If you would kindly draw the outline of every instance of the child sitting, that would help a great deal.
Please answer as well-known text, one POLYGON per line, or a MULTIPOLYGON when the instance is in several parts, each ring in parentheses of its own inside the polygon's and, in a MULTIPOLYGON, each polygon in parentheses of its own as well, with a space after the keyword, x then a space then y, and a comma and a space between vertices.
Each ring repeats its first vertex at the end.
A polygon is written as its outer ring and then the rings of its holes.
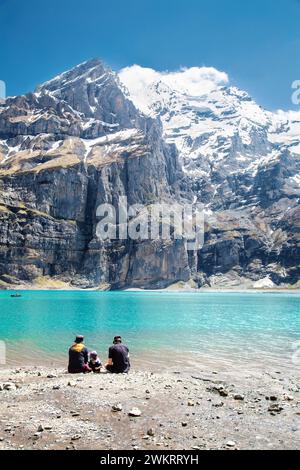
POLYGON ((94 351, 90 353, 89 364, 88 364, 91 370, 95 373, 99 373, 101 372, 102 364, 100 359, 96 351, 94 351))

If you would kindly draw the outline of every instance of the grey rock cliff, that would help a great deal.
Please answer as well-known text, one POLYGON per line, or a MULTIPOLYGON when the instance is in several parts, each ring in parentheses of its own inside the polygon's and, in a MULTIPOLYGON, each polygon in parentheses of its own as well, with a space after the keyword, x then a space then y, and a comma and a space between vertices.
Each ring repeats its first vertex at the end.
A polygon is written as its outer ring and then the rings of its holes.
MULTIPOLYGON (((165 134, 164 115, 172 111, 165 104, 163 108, 156 105, 157 118, 144 116, 125 95, 117 76, 97 59, 84 63, 43 84, 33 93, 8 99, 0 107, 0 285, 5 286, 25 283, 43 285, 51 279, 84 288, 90 287, 119 289, 128 287, 159 288, 181 281, 193 281, 198 286, 218 284, 219 280, 236 283, 243 279, 253 282, 268 277, 276 284, 296 283, 299 278, 299 186, 295 177, 300 169, 299 157, 288 147, 277 151, 269 140, 267 128, 263 126, 251 126, 247 145, 238 132, 233 137, 215 138, 213 132, 193 138, 185 137, 185 151, 165 134), (198 200, 206 205, 206 226, 204 247, 196 253, 188 253, 184 240, 121 240, 101 241, 96 235, 98 206, 106 202, 116 207, 123 196, 128 197, 128 205, 141 204, 148 207, 157 202, 173 203, 198 200), (205 158, 201 148, 207 141, 211 142, 212 157, 205 158), (226 160, 218 163, 214 155, 224 152, 226 160), (274 152, 274 158, 262 158, 268 152, 274 152)), ((236 120, 234 108, 223 109, 222 117, 227 120, 236 120)), ((249 101, 248 95, 222 90, 225 95, 233 93, 235 100, 249 101)), ((199 118, 204 119, 213 114, 206 109, 199 118)))
POLYGON ((141 287, 164 286, 182 278, 188 279, 190 274, 183 242, 179 243, 120 241, 101 242, 96 236, 97 217, 96 212, 99 204, 108 203, 117 208, 120 197, 126 196, 130 205, 139 203, 145 205, 163 201, 172 201, 178 192, 177 181, 181 179, 175 146, 171 146, 163 142, 161 125, 158 121, 143 117, 123 95, 116 76, 98 61, 92 61, 81 65, 41 86, 35 93, 7 100, 0 113, 1 153, 0 176, 0 276, 3 282, 33 282, 44 277, 55 277, 80 287, 99 287, 104 284, 116 289, 131 285, 141 287))

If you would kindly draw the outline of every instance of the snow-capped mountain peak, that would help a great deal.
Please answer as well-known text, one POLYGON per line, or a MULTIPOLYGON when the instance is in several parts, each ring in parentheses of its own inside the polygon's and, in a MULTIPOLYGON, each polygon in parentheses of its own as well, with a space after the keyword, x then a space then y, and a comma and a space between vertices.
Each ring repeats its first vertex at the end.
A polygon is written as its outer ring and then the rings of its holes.
POLYGON ((270 114, 257 105, 247 93, 235 87, 223 86, 228 80, 227 75, 214 69, 200 68, 184 69, 178 72, 158 72, 135 66, 121 71, 119 77, 128 90, 133 103, 143 112, 162 119, 166 140, 176 144, 181 156, 186 172, 191 166, 191 161, 198 159, 212 162, 222 160, 232 154, 233 147, 238 147, 236 154, 236 160, 241 155, 247 156, 247 147, 251 146, 251 156, 255 145, 255 154, 259 155, 266 152, 267 130, 271 123, 270 114))
POLYGON ((274 161, 280 162, 287 153, 296 154, 295 163, 292 172, 297 181, 299 171, 298 158, 300 151, 300 113, 271 112, 264 109, 252 99, 248 93, 234 86, 230 86, 228 75, 213 68, 201 67, 184 68, 176 72, 161 72, 135 65, 121 70, 119 76, 122 83, 128 90, 127 94, 138 109, 144 113, 161 119, 164 131, 164 136, 168 143, 174 143, 178 149, 181 162, 186 175, 199 189, 199 198, 206 198, 209 203, 217 206, 223 202, 225 190, 227 200, 243 206, 245 199, 252 204, 255 199, 249 196, 255 184, 255 177, 265 165, 274 165, 274 161), (236 184, 245 184, 245 194, 242 199, 236 184))
POLYGON ((40 86, 35 92, 7 99, 0 107, 0 144, 1 220, 3 248, 0 269, 12 279, 31 280, 45 273, 74 281, 75 285, 96 286, 109 284, 116 288, 132 286, 153 286, 192 278, 200 286, 214 281, 219 274, 235 279, 257 280, 270 276, 275 284, 299 280, 300 113, 270 112, 263 109, 245 92, 230 85, 227 75, 212 68, 183 69, 178 72, 159 72, 137 66, 123 70, 118 76, 97 60, 83 63, 40 86), (153 243, 98 244, 94 236, 96 207, 102 202, 115 204, 123 194, 135 204, 149 205, 157 201, 202 202, 205 206, 205 242, 203 248, 192 257, 187 255, 185 244, 153 243), (58 257, 62 249, 66 256, 58 257), (156 119, 149 119, 139 111, 156 119))

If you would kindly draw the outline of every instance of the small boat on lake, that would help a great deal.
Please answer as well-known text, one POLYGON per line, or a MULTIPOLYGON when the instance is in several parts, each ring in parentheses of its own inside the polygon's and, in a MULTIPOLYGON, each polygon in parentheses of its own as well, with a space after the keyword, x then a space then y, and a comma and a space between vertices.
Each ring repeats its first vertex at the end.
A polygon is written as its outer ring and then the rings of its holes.
POLYGON ((13 298, 18 298, 23 296, 20 294, 11 294, 12 299, 13 298))

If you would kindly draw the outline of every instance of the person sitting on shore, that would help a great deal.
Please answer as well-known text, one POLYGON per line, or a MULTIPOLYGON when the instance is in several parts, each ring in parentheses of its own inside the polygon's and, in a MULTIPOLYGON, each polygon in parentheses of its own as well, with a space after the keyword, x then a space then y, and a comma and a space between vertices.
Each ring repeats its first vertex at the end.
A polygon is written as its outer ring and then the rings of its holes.
POLYGON ((113 345, 109 349, 108 359, 108 363, 106 364, 106 368, 108 372, 115 373, 128 373, 130 369, 129 352, 128 347, 124 344, 122 344, 122 340, 121 336, 115 336, 113 341, 113 345))
POLYGON ((83 342, 84 341, 84 337, 80 335, 77 335, 74 344, 70 347, 69 352, 69 359, 68 372, 74 374, 81 373, 85 373, 92 372, 88 364, 88 350, 85 346, 83 342))
POLYGON ((91 370, 95 373, 100 373, 102 368, 102 364, 100 359, 96 351, 94 351, 90 353, 90 359, 88 364, 91 370))

